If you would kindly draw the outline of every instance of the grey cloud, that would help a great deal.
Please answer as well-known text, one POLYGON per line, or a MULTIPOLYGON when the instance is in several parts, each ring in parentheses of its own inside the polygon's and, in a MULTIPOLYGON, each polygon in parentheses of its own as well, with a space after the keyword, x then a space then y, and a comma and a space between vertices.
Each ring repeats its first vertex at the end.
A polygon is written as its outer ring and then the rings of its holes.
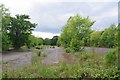
MULTIPOLYGON (((58 3, 54 3, 46 5, 42 5, 38 3, 34 4, 30 11, 28 12, 32 18, 32 20, 36 22, 37 24, 38 22, 38 25, 35 30, 36 31, 47 32, 56 33, 60 33, 63 25, 66 23, 68 17, 64 17, 64 15, 71 14, 79 14, 84 17, 89 16, 98 16, 103 13, 112 9, 116 7, 117 9, 117 3, 93 3, 77 2, 56 2, 58 3), (94 10, 96 6, 96 10, 94 12, 94 10), (91 6, 87 5, 89 4, 93 6, 91 6), (99 8, 97 10, 97 7, 101 7, 99 8)), ((103 29, 107 26, 108 26, 114 22, 116 23, 117 22, 115 17, 111 17, 110 15, 105 15, 110 17, 109 20, 107 16, 107 20, 105 17, 103 21, 102 18, 99 23, 96 22, 94 26, 93 24, 93 28, 99 28, 100 25, 101 29, 103 29)))

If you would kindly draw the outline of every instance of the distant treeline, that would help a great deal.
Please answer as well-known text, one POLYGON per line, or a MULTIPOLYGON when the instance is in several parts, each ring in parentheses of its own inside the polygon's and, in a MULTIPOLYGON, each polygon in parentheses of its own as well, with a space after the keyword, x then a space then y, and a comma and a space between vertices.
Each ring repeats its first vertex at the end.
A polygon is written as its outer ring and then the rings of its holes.
POLYGON ((55 46, 57 44, 58 36, 53 36, 53 38, 52 39, 46 38, 45 39, 38 37, 36 37, 32 35, 29 36, 29 40, 30 42, 29 47, 33 47, 43 45, 48 45, 55 46))

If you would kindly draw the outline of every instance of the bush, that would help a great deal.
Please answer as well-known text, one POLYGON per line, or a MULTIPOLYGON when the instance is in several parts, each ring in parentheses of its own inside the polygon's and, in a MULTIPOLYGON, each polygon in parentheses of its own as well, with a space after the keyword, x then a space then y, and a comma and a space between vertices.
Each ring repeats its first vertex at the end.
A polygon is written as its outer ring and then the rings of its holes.
MULTIPOLYGON (((0 49, 2 46, 2 51, 5 51, 10 50, 8 49, 12 47, 12 42, 10 40, 8 35, 7 34, 7 33, 2 32, 2 42, 1 40, 2 44, 1 42, 0 49)), ((0 36, 1 38, 1 34, 0 36)))
POLYGON ((37 49, 40 49, 40 47, 38 46, 34 47, 37 49))
POLYGON ((83 51, 79 52, 75 52, 75 56, 79 58, 81 62, 82 59, 82 61, 86 61, 88 59, 92 59, 93 58, 93 54, 91 53, 87 53, 83 51))
POLYGON ((86 53, 85 53, 81 55, 81 59, 84 60, 86 60, 90 58, 90 55, 86 53))
POLYGON ((41 53, 41 57, 47 57, 47 54, 43 53, 42 55, 41 53))
POLYGON ((55 46, 52 47, 55 48, 55 46))
POLYGON ((34 48, 39 49, 43 49, 43 46, 37 46, 34 48))
POLYGON ((66 47, 65 52, 70 53, 71 51, 71 49, 70 48, 67 48, 66 47))
POLYGON ((117 59, 117 49, 113 49, 115 50, 111 50, 106 54, 105 59, 105 63, 110 65, 115 64, 115 63, 117 59))

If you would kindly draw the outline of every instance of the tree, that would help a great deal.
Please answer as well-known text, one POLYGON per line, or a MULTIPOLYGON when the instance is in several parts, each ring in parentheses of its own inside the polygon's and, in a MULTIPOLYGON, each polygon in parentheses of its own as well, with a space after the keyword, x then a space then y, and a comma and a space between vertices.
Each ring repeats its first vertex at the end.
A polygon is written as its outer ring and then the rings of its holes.
POLYGON ((63 25, 62 33, 59 38, 60 43, 63 47, 68 48, 66 47, 71 47, 71 49, 79 50, 84 44, 83 38, 86 38, 90 33, 90 29, 92 25, 93 25, 95 21, 93 21, 89 20, 89 17, 83 18, 81 16, 77 15, 76 16, 70 17, 67 22, 67 25, 66 23, 64 27, 63 25))
POLYGON ((43 38, 38 38, 38 45, 43 45, 43 38))
POLYGON ((110 27, 105 29, 100 38, 100 43, 102 47, 106 47, 111 48, 115 46, 116 45, 115 41, 116 43, 116 39, 117 27, 113 24, 111 24, 110 27))
POLYGON ((57 44, 58 36, 53 36, 53 38, 51 40, 51 45, 56 45, 57 44))
POLYGON ((4 4, 0 4, 0 14, 2 17, 6 16, 10 16, 10 14, 9 9, 5 8, 4 4))
POLYGON ((45 38, 43 42, 44 45, 51 45, 51 39, 47 38, 45 38))
POLYGON ((10 15, 9 9, 5 8, 6 7, 2 4, 0 4, 0 38, 1 36, 0 40, 1 38, 0 42, 3 42, 1 43, 0 44, 0 50, 2 45, 2 49, 3 51, 7 50, 12 46, 11 43, 10 39, 7 33, 8 33, 7 28, 10 21, 10 17, 9 19, 10 15), (1 32, 2 32, 2 33, 1 34, 1 32))
POLYGON ((7 30, 9 31, 8 34, 10 37, 10 41, 11 39, 14 48, 17 49, 18 49, 22 46, 28 43, 29 35, 30 35, 32 30, 33 30, 34 27, 35 29, 36 24, 34 23, 32 23, 28 20, 30 19, 28 15, 17 15, 14 17, 10 17, 9 27, 8 25, 7 30))
POLYGON ((97 30, 93 31, 90 35, 90 40, 91 46, 98 47, 99 47, 100 38, 101 36, 101 32, 99 31, 95 31, 97 30))
POLYGON ((90 28, 87 33, 89 34, 87 35, 84 37, 83 37, 81 41, 83 47, 84 46, 91 46, 90 43, 90 34, 93 32, 90 28))
POLYGON ((38 46, 43 45, 43 38, 40 38, 39 36, 39 38, 32 35, 30 35, 29 38, 28 42, 29 41, 27 44, 28 48, 38 46))

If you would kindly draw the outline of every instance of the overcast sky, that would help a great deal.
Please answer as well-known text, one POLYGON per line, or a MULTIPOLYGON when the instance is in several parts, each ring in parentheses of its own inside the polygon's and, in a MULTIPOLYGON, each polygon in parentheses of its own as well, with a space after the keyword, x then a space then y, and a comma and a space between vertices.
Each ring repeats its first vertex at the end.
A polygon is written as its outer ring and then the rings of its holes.
POLYGON ((38 36, 45 38, 51 38, 56 35, 60 35, 61 31, 62 28, 65 24, 67 20, 70 16, 73 16, 77 14, 82 15, 80 16, 85 17, 89 16, 91 20, 96 20, 95 24, 91 27, 93 28, 91 29, 102 30, 110 26, 110 24, 118 24, 118 0, 99 0, 102 2, 99 2, 95 0, 85 0, 87 1, 81 0, 77 0, 76 2, 73 0, 69 0, 69 2, 64 0, 59 0, 59 2, 55 0, 50 2, 49 1, 49 0, 14 0, 0 0, 6 7, 7 9, 8 7, 10 11, 12 16, 14 16, 16 14, 26 14, 30 15, 31 21, 36 23, 38 24, 34 31, 33 30, 33 35, 38 36))

